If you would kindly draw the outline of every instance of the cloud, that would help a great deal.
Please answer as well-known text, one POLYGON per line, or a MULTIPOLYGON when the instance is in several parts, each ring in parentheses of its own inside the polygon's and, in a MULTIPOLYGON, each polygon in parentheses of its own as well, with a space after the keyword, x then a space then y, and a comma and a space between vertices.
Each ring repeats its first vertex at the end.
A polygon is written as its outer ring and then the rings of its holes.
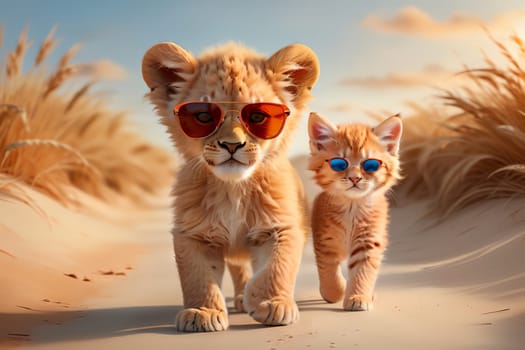
POLYGON ((78 75, 85 76, 92 79, 99 80, 121 80, 125 79, 128 75, 125 69, 113 62, 109 60, 100 60, 95 62, 86 64, 80 64, 76 65, 78 75))
POLYGON ((340 113, 345 113, 352 112, 356 110, 356 106, 353 104, 348 103, 344 102, 345 103, 339 103, 334 105, 329 108, 330 111, 340 113))
POLYGON ((390 88, 412 88, 424 86, 433 87, 439 86, 441 87, 459 82, 462 77, 455 74, 439 65, 433 64, 425 67, 420 71, 409 72, 391 73, 381 77, 374 77, 374 76, 350 78, 342 80, 339 84, 346 86, 354 86, 377 89, 390 88))
POLYGON ((477 33, 483 33, 482 27, 485 27, 491 31, 510 31, 522 25, 525 20, 525 11, 516 11, 504 13, 495 16, 490 20, 486 22, 476 17, 461 13, 453 13, 449 18, 444 21, 438 21, 432 18, 429 14, 414 6, 401 8, 393 18, 383 18, 378 15, 373 14, 366 17, 362 20, 362 25, 378 32, 389 33, 396 33, 433 38, 439 38, 460 37, 477 33))

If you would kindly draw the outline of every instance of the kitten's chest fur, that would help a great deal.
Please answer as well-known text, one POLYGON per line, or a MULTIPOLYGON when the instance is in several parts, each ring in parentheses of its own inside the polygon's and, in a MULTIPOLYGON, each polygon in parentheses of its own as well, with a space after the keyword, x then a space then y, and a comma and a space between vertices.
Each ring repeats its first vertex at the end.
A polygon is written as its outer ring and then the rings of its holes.
POLYGON ((371 201, 353 202, 354 201, 345 204, 341 209, 342 223, 344 227, 347 234, 351 234, 353 230, 357 227, 367 222, 370 216, 373 211, 373 205, 371 201))
POLYGON ((353 201, 339 202, 343 204, 339 208, 338 214, 340 215, 340 223, 344 231, 344 240, 348 248, 360 241, 368 239, 373 236, 379 239, 386 239, 386 227, 388 220, 387 210, 388 206, 386 197, 375 197, 360 201, 353 201))

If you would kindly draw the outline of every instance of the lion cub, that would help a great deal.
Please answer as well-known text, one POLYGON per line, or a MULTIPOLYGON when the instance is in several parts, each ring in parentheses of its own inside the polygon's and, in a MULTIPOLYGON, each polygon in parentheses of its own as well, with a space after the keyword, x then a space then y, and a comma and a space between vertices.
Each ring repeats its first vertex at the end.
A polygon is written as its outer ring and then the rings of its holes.
POLYGON ((391 117, 374 128, 365 125, 353 124, 336 126, 318 114, 310 113, 309 129, 311 156, 309 168, 315 172, 314 179, 323 190, 314 201, 312 216, 312 228, 314 247, 322 297, 331 304, 343 299, 343 309, 353 311, 361 311, 370 310, 373 305, 373 292, 380 265, 387 242, 388 202, 385 194, 400 178, 400 169, 398 157, 399 144, 402 131, 402 122, 398 116, 391 117), (347 258, 348 278, 346 282, 341 272, 340 264, 347 258))
POLYGON ((318 59, 310 48, 300 44, 284 47, 268 58, 234 43, 211 49, 198 58, 174 43, 164 42, 153 46, 145 54, 142 65, 143 78, 151 91, 148 96, 185 161, 178 173, 173 191, 175 218, 172 232, 176 259, 185 307, 176 315, 176 326, 179 331, 192 332, 225 330, 228 326, 227 307, 220 287, 226 264, 233 278, 236 307, 265 325, 286 325, 298 320, 299 314, 294 298, 294 287, 305 238, 304 198, 302 186, 287 157, 287 146, 311 95, 310 90, 319 75, 318 59))

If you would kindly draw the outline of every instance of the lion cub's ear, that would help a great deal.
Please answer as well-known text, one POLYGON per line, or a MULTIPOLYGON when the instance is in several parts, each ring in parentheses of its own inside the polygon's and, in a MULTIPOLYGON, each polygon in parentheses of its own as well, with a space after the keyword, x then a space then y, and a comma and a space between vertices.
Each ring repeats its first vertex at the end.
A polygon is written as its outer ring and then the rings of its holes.
POLYGON ((310 96, 309 91, 315 83, 319 75, 319 62, 317 57, 313 50, 306 46, 301 44, 292 44, 281 49, 271 56, 266 62, 266 66, 270 71, 269 73, 274 76, 276 80, 281 82, 284 89, 291 95, 291 99, 297 108, 302 108, 304 104, 310 96))
POLYGON ((151 89, 150 97, 154 103, 159 104, 158 99, 164 99, 164 103, 169 99, 174 99, 179 92, 183 90, 186 84, 191 78, 196 69, 197 64, 195 58, 188 52, 174 43, 168 42, 162 42, 151 47, 145 54, 142 61, 142 72, 143 78, 147 85, 151 89))

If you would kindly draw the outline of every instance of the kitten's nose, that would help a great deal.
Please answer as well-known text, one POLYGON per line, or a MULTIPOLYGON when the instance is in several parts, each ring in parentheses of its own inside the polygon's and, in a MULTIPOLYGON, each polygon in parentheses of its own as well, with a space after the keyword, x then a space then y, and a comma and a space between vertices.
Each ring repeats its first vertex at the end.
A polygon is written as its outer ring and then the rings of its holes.
POLYGON ((237 149, 241 148, 245 146, 246 142, 237 142, 233 143, 229 142, 224 142, 218 141, 218 145, 222 148, 226 149, 231 154, 235 153, 237 150, 237 149))
POLYGON ((351 180, 354 185, 355 185, 359 182, 360 182, 362 178, 360 177, 350 177, 349 179, 351 180))

